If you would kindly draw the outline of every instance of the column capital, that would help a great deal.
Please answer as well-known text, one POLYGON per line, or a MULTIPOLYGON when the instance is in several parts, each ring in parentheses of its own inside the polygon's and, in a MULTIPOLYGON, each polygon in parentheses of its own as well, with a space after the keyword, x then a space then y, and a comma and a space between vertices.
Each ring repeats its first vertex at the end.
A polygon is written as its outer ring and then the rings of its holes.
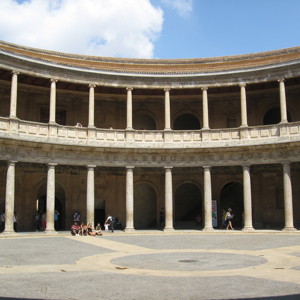
POLYGON ((48 163, 48 165, 47 163, 48 167, 53 167, 57 166, 57 163, 48 163))
POLYGON ((241 165, 243 168, 244 169, 248 168, 249 170, 251 165, 247 163, 246 163, 241 165))
POLYGON ((245 88, 246 87, 246 83, 241 83, 239 84, 240 88, 245 88))
POLYGON ((126 90, 128 91, 132 91, 134 89, 131 87, 127 87, 126 90))
POLYGON ((89 88, 94 88, 98 85, 94 84, 89 84, 89 86, 88 84, 89 88))
POLYGON ((50 80, 51 83, 57 83, 58 81, 58 79, 52 78, 50 80))
POLYGON ((281 82, 285 82, 285 79, 283 78, 279 78, 281 79, 278 79, 279 84, 281 82))
POLYGON ((207 91, 208 89, 208 87, 206 86, 204 86, 202 87, 201 88, 202 91, 207 91))
POLYGON ((87 165, 88 170, 89 169, 93 169, 97 167, 96 165, 87 165))
POLYGON ((126 166, 126 169, 134 169, 136 167, 134 166, 126 166))
POLYGON ((211 168, 211 166, 203 166, 203 169, 206 170, 210 170, 211 168))
POLYGON ((11 73, 13 75, 19 75, 21 73, 15 70, 12 70, 11 73))
POLYGON ((8 165, 14 165, 19 161, 8 161, 8 165))
POLYGON ((284 166, 289 166, 291 162, 289 161, 283 161, 282 164, 284 166))
POLYGON ((173 166, 164 166, 164 169, 167 170, 172 170, 173 168, 173 166))
POLYGON ((171 88, 164 88, 164 92, 170 92, 171 88))

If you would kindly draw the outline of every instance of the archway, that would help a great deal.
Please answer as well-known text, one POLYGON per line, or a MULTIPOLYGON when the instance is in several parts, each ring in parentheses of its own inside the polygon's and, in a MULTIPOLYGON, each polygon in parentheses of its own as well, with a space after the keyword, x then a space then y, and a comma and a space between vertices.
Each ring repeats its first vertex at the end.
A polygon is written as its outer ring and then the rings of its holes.
POLYGON ((150 116, 146 114, 138 113, 134 115, 133 120, 133 128, 137 130, 156 130, 156 124, 154 119, 150 116))
MULTIPOLYGON (((225 211, 229 208, 231 208, 233 212, 234 216, 233 221, 232 219, 233 227, 241 228, 243 225, 243 213, 244 209, 243 202, 243 186, 241 183, 235 182, 231 182, 229 183, 228 183, 222 188, 220 196, 220 205, 221 209, 220 211, 221 213, 224 209, 225 211)), ((219 223, 222 224, 222 221, 219 223)))
POLYGON ((202 212, 202 195, 200 189, 195 184, 191 183, 184 183, 178 187, 175 193, 175 213, 174 228, 194 228, 197 226, 202 227, 203 223, 202 212), (196 224, 196 218, 200 219, 196 224))
MULTIPOLYGON (((277 124, 281 122, 281 114, 280 107, 275 107, 270 109, 265 113, 263 121, 263 125, 268 125, 277 124)), ((290 113, 287 110, 287 116, 288 122, 291 122, 292 120, 290 113)))
POLYGON ((173 128, 175 129, 173 130, 199 130, 200 128, 200 123, 199 121, 194 115, 190 114, 182 114, 175 119, 173 128))
POLYGON ((156 211, 156 195, 155 191, 149 184, 145 183, 139 183, 134 188, 134 225, 135 229, 151 229, 156 228, 157 224, 156 211))

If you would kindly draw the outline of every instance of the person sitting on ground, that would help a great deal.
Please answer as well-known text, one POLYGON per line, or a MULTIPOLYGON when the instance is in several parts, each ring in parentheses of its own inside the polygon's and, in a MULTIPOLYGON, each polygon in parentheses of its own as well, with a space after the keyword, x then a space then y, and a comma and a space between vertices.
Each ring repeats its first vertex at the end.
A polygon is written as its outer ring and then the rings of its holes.
POLYGON ((95 236, 97 235, 95 234, 97 233, 93 232, 92 224, 90 223, 88 223, 87 227, 87 231, 88 235, 95 236))
POLYGON ((85 236, 88 234, 88 230, 86 225, 83 223, 82 223, 80 227, 80 235, 85 236))
POLYGON ((102 236, 102 229, 100 223, 98 223, 95 228, 95 231, 96 235, 102 236))
POLYGON ((80 226, 76 223, 78 222, 74 222, 74 223, 71 227, 71 234, 74 236, 78 236, 80 231, 80 226))

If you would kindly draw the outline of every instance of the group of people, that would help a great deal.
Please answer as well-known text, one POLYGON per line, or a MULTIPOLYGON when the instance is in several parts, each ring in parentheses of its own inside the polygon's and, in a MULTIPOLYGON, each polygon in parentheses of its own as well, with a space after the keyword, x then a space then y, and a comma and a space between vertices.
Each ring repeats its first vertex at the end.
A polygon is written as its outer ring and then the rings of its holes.
MULTIPOLYGON (((85 236, 89 235, 91 236, 95 236, 99 235, 102 236, 102 229, 100 223, 97 224, 93 230, 93 228, 91 222, 86 225, 82 222, 79 226, 78 219, 78 213, 76 213, 76 221, 74 218, 74 223, 71 227, 71 234, 74 236, 80 236, 78 235, 85 236)), ((115 228, 122 230, 124 230, 124 227, 117 217, 115 218, 111 216, 108 216, 104 223, 105 232, 108 232, 110 229, 113 233, 115 228)))
POLYGON ((80 226, 77 222, 73 222, 75 223, 71 226, 71 234, 74 236, 80 236, 78 235, 85 236, 89 235, 92 236, 98 236, 96 235, 102 236, 102 229, 100 224, 99 222, 93 231, 93 229, 91 222, 86 225, 83 223, 82 222, 80 226))
MULTIPOLYGON (((5 230, 5 210, 3 210, 0 216, 1 225, 0 226, 1 227, 0 230, 1 232, 5 230)), ((13 227, 15 232, 17 232, 17 227, 18 221, 16 212, 14 212, 13 223, 13 227)))

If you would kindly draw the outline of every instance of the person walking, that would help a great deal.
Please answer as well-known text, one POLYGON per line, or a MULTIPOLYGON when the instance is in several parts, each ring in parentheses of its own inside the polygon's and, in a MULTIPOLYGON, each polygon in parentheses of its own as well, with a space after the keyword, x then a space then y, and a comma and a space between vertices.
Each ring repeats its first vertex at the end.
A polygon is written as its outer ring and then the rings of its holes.
POLYGON ((226 229, 227 230, 229 229, 234 230, 234 228, 232 226, 232 221, 231 221, 233 218, 234 214, 232 214, 232 212, 231 208, 228 208, 225 218, 228 223, 226 229))

